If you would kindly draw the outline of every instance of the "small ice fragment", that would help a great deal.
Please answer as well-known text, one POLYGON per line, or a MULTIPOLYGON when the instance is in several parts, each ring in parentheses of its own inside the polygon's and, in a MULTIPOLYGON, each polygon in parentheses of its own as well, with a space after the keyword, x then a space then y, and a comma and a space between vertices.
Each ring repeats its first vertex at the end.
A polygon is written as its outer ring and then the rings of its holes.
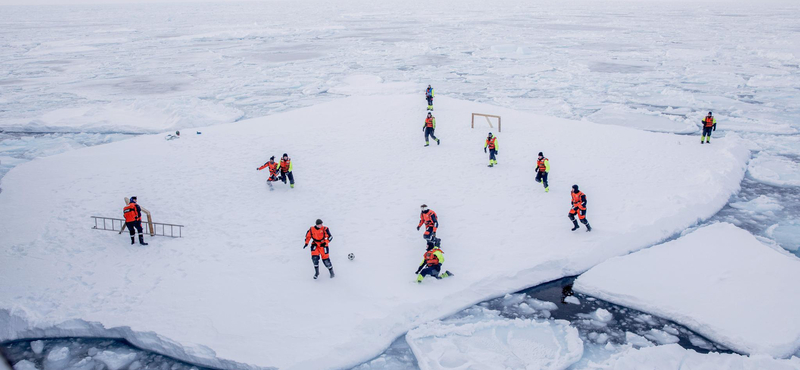
POLYGON ((40 355, 42 353, 44 346, 44 342, 41 340, 36 340, 38 341, 33 341, 30 343, 31 349, 36 355, 40 355))
POLYGON ((564 299, 564 302, 572 304, 579 305, 581 304, 580 300, 574 296, 569 296, 564 299))

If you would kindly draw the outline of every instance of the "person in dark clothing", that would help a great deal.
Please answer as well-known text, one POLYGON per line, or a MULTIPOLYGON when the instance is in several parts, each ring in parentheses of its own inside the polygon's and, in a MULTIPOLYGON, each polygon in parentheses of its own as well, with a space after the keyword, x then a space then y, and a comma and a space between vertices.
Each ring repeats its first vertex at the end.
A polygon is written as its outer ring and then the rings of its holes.
POLYGON ((433 106, 434 90, 429 84, 426 90, 426 98, 428 106, 427 110, 431 111, 433 110, 433 106))
POLYGON ((137 197, 135 196, 130 197, 129 204, 123 208, 123 213, 125 220, 125 224, 129 231, 131 240, 131 244, 135 244, 135 235, 137 231, 140 245, 149 245, 145 243, 143 237, 143 229, 141 225, 141 207, 137 203, 137 197))
POLYGON ((537 173, 535 180, 536 181, 543 184, 545 192, 549 192, 548 176, 550 171, 550 167, 549 160, 545 157, 544 157, 542 152, 539 152, 538 155, 537 165, 535 170, 537 173))
POLYGON ((434 134, 436 126, 436 122, 435 117, 433 117, 431 112, 428 112, 427 117, 425 120, 425 123, 423 127, 423 131, 425 136, 425 147, 429 146, 429 137, 432 137, 436 142, 439 146, 440 141, 434 134))
POLYGON ((571 203, 572 208, 571 209, 568 216, 573 223, 574 227, 572 229, 573 232, 579 228, 578 222, 575 219, 575 215, 577 214, 580 220, 586 227, 589 233, 592 229, 586 217, 586 208, 587 202, 586 195, 581 191, 579 189, 578 185, 573 185, 571 194, 572 198, 571 203))

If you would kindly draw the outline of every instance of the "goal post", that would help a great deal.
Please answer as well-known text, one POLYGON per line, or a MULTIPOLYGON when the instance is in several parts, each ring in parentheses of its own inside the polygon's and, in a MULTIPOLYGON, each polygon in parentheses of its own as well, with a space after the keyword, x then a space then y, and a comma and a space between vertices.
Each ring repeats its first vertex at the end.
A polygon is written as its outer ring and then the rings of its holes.
POLYGON ((484 114, 480 113, 472 113, 471 126, 474 130, 476 116, 480 116, 485 117, 486 120, 490 128, 494 128, 493 124, 490 118, 496 118, 497 120, 498 132, 501 132, 501 117, 497 115, 484 114))

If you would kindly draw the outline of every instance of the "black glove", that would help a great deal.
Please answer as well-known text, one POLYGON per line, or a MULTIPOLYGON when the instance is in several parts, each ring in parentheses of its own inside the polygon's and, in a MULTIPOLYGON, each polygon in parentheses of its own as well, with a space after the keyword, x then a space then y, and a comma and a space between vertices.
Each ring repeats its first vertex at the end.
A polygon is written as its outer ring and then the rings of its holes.
POLYGON ((308 244, 304 244, 303 250, 304 249, 308 246, 308 244))
POLYGON ((418 232, 420 230, 420 226, 419 226, 416 228, 418 232))
POLYGON ((421 270, 421 265, 420 268, 418 268, 415 272, 415 274, 419 274, 421 270))
POLYGON ((499 151, 495 150, 495 155, 499 155, 499 151))
POLYGON ((484 151, 486 153, 487 153, 487 149, 485 146, 484 151))
POLYGON ((714 125, 712 131, 716 131, 716 125, 714 125))
POLYGON ((536 171, 538 174, 539 170, 538 165, 535 169, 535 173, 536 171))

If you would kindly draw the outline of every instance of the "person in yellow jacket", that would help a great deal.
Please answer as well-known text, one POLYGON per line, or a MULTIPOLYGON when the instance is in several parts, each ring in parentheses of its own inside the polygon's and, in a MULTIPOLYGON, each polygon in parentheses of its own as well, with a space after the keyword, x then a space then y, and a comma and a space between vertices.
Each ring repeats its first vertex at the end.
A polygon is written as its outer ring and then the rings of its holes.
POLYGON ((549 159, 543 156, 542 152, 538 153, 537 165, 535 169, 537 173, 535 180, 539 183, 543 183, 544 188, 545 192, 549 192, 548 176, 550 169, 549 159))
POLYGON ((431 112, 428 112, 423 126, 423 130, 425 138, 425 147, 429 146, 429 137, 432 137, 436 142, 439 146, 440 141, 434 134, 436 126, 436 122, 435 117, 433 117, 431 112))
POLYGON ((489 155, 489 159, 490 161, 488 167, 492 167, 497 164, 496 156, 499 148, 497 143, 497 139, 490 131, 487 138, 485 142, 484 151, 486 153, 488 147, 489 155))
POLYGON ((423 260, 416 271, 417 277, 417 283, 421 283, 425 276, 432 276, 437 279, 441 279, 447 277, 454 276, 454 274, 448 271, 446 271, 440 275, 441 268, 444 261, 443 251, 432 241, 427 241, 427 248, 423 260))
POLYGON ((716 130, 716 121, 713 116, 712 112, 708 112, 708 115, 701 121, 703 125, 702 131, 701 144, 708 143, 710 143, 711 132, 716 130))

